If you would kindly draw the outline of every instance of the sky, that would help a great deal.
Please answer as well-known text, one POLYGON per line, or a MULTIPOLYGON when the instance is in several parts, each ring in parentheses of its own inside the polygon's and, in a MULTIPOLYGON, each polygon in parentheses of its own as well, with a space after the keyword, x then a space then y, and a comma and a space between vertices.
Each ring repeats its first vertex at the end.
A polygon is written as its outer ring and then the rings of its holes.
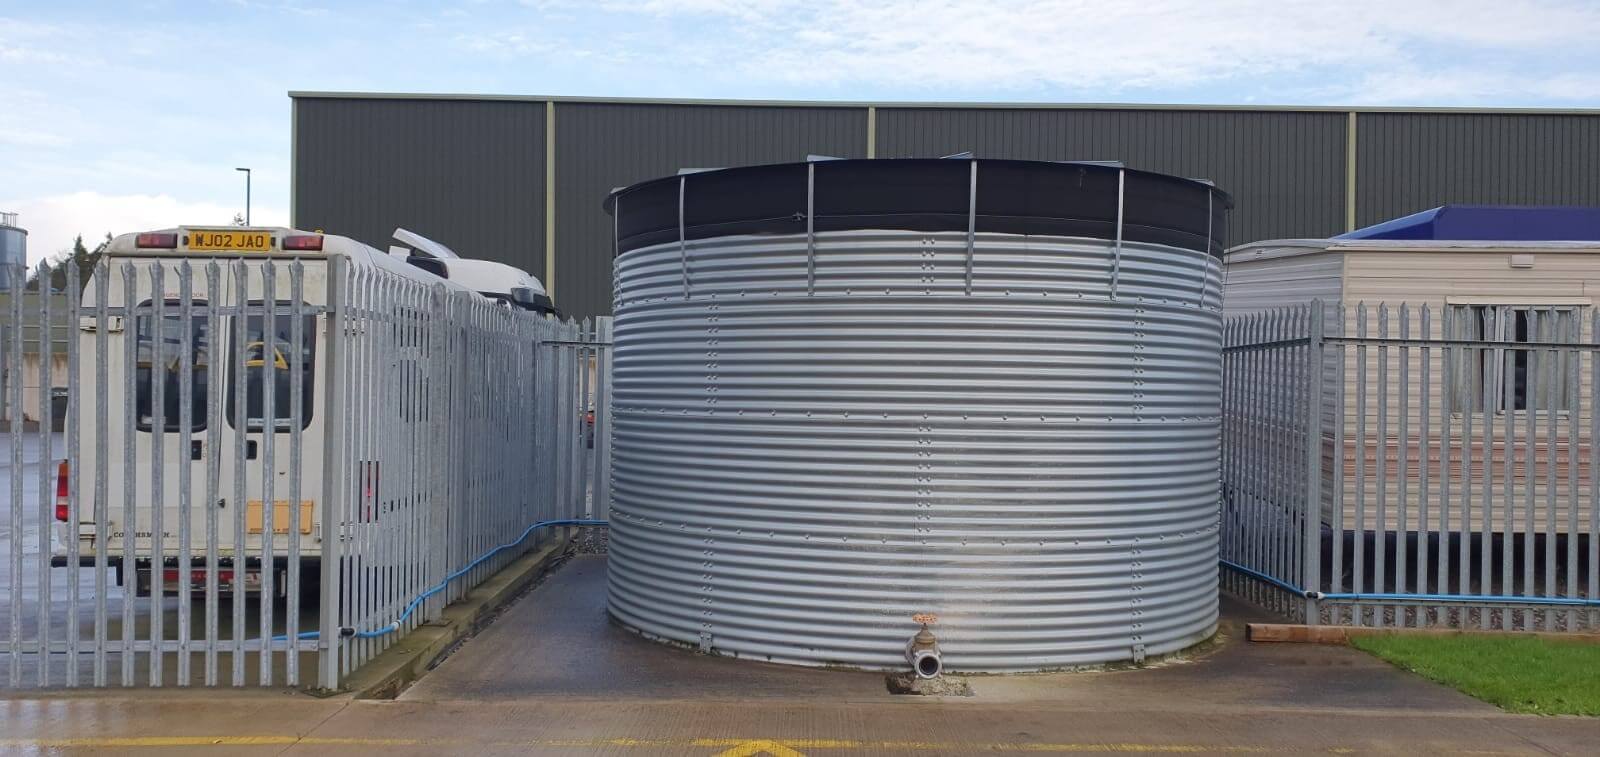
POLYGON ((72 239, 192 223, 226 223, 245 207, 243 166, 253 169, 252 221, 284 225, 289 217, 290 90, 431 92, 683 98, 1559 107, 1600 107, 1600 0, 1097 0, 640 0, 512 0, 337 2, 329 0, 120 0, 0 0, 0 210, 20 212, 33 261, 71 246, 72 239))

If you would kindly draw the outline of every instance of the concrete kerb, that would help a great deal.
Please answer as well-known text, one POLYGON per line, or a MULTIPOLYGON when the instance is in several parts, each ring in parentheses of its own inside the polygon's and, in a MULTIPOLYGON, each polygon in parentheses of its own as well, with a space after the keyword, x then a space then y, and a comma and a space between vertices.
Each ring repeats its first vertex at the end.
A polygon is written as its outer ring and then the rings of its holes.
POLYGON ((1470 636, 1512 636, 1531 637, 1559 641, 1600 644, 1600 634, 1588 633, 1510 631, 1479 631, 1447 628, 1357 627, 1263 623, 1249 623, 1246 627, 1246 638, 1253 642, 1301 643, 1340 645, 1348 644, 1351 638, 1396 635, 1439 637, 1470 636))
POLYGON ((366 664, 345 678, 342 689, 328 694, 347 694, 356 699, 392 699, 418 679, 463 641, 477 633, 497 611, 519 596, 526 588, 554 567, 572 540, 571 529, 562 529, 551 541, 513 562, 472 590, 462 599, 446 607, 440 619, 418 627, 366 664))

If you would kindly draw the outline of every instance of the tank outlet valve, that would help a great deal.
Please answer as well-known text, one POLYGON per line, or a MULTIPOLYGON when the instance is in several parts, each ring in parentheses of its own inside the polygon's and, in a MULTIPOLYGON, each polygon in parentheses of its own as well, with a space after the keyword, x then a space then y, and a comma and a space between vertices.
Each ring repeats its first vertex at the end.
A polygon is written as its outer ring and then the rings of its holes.
POLYGON ((921 626, 920 630, 908 640, 906 650, 907 660, 916 676, 923 679, 932 679, 942 675, 942 658, 937 639, 929 626, 937 622, 937 617, 931 614, 918 614, 913 616, 913 620, 921 626))

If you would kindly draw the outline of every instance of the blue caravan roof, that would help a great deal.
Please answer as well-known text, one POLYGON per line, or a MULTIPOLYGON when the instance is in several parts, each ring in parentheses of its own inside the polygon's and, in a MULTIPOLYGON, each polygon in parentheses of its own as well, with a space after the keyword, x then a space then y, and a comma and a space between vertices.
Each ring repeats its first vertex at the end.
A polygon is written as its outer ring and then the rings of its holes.
POLYGON ((1550 241, 1571 241, 1600 240, 1600 207, 1541 206, 1445 205, 1342 234, 1333 239, 1409 240, 1550 241))

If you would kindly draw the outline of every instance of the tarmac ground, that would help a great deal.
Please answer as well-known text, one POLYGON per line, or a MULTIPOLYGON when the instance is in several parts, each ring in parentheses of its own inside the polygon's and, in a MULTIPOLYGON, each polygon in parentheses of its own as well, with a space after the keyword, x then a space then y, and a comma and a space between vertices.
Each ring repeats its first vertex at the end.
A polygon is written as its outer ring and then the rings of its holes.
POLYGON ((761 755, 1048 753, 1306 753, 1592 754, 1600 740, 1600 719, 1512 715, 1343 647, 1243 643, 1236 631, 1250 610, 1225 600, 1225 643, 1211 653, 1146 669, 971 679, 974 697, 952 698, 889 695, 882 674, 815 670, 712 657, 655 644, 609 623, 605 613, 604 556, 578 556, 394 701, 319 699, 288 691, 242 689, 73 693, 30 691, 0 702, 0 752, 27 754, 166 753, 400 755, 476 754, 761 755))

